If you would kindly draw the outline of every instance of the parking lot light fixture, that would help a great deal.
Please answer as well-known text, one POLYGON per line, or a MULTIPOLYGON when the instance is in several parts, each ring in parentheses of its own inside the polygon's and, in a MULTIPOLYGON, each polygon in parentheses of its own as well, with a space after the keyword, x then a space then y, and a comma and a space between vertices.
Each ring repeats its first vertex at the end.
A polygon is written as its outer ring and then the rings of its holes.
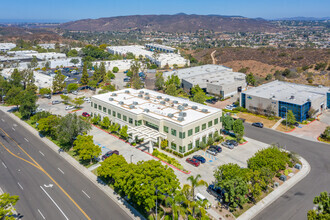
POLYGON ((134 154, 130 155, 130 163, 132 163, 132 159, 133 155, 134 154))

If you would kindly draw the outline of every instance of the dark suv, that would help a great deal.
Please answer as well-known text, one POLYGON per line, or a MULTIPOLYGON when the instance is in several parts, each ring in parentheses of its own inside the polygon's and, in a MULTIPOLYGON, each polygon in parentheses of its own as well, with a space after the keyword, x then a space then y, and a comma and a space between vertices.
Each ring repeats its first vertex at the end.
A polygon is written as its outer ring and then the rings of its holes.
POLYGON ((113 151, 109 151, 105 154, 102 156, 102 159, 103 161, 114 154, 115 154, 119 155, 119 151, 115 150, 113 151))
POLYGON ((216 185, 210 184, 207 189, 207 192, 212 195, 219 199, 222 197, 223 197, 224 193, 224 191, 219 187, 214 186, 216 185))
POLYGON ((220 147, 222 146, 212 145, 208 148, 211 149, 215 149, 218 153, 222 152, 222 147, 220 147))
POLYGON ((226 142, 235 146, 235 147, 238 146, 238 142, 234 140, 226 140, 226 142))

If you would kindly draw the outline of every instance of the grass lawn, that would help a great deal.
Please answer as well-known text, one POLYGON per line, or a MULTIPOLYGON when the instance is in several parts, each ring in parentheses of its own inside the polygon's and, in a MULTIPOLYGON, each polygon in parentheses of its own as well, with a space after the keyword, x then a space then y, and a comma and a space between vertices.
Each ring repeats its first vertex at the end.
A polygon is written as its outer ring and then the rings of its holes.
POLYGON ((281 124, 275 129, 278 131, 287 132, 292 130, 296 127, 293 126, 291 127, 288 125, 286 129, 286 125, 281 124))
POLYGON ((81 164, 87 168, 91 167, 91 166, 96 164, 99 162, 95 161, 91 161, 93 162, 91 164, 89 160, 83 160, 79 158, 79 157, 73 149, 70 149, 70 150, 65 153, 67 153, 81 164))
POLYGON ((276 118, 273 120, 268 119, 266 116, 261 116, 255 115, 251 113, 241 112, 237 113, 237 115, 239 118, 243 118, 244 119, 249 123, 260 122, 264 124, 264 127, 269 128, 273 127, 279 119, 277 118, 276 118))
POLYGON ((318 140, 323 142, 326 143, 330 144, 330 141, 328 141, 320 137, 319 136, 318 140))
MULTIPOLYGON (((236 138, 229 135, 227 135, 226 137, 225 135, 225 140, 233 140, 237 141, 237 139, 236 138)), ((239 144, 245 143, 246 141, 243 137, 240 142, 239 140, 239 144)))

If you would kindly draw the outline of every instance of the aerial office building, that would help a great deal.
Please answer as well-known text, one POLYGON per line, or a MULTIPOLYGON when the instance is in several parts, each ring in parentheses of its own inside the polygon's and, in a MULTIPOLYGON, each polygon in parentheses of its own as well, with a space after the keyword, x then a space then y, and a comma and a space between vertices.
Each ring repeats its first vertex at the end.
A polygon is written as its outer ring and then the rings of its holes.
POLYGON ((168 140, 169 147, 175 151, 182 153, 190 151, 195 147, 200 146, 201 142, 207 142, 208 137, 212 136, 215 132, 219 132, 221 128, 220 117, 223 115, 221 109, 211 107, 180 98, 167 95, 150 90, 144 89, 139 90, 128 89, 93 96, 91 100, 92 114, 101 116, 101 118, 108 116, 112 123, 118 123, 122 126, 128 125, 128 133, 132 133, 132 137, 144 138, 144 141, 156 142, 160 143, 164 139, 168 140))
POLYGON ((174 53, 175 50, 176 49, 168 46, 158 44, 150 43, 149 44, 145 44, 145 47, 151 50, 156 50, 160 52, 169 53, 174 53))
POLYGON ((10 43, 0 43, 0 52, 5 52, 10 50, 16 47, 16 44, 10 43))
POLYGON ((308 112, 311 108, 315 110, 315 114, 321 114, 325 109, 330 108, 330 88, 326 87, 316 87, 279 81, 274 81, 242 92, 240 102, 241 106, 251 111, 254 111, 265 114, 273 114, 280 117, 285 118, 287 111, 291 110, 295 116, 296 120, 300 122, 306 120, 308 117, 308 112))
POLYGON ((164 72, 163 75, 165 79, 172 75, 177 75, 182 81, 182 86, 184 90, 189 91, 193 86, 198 85, 207 93, 225 98, 234 95, 238 92, 243 91, 246 87, 246 75, 242 73, 237 72, 233 72, 232 69, 221 65, 213 65, 209 64, 207 65, 175 70, 168 72, 164 72))

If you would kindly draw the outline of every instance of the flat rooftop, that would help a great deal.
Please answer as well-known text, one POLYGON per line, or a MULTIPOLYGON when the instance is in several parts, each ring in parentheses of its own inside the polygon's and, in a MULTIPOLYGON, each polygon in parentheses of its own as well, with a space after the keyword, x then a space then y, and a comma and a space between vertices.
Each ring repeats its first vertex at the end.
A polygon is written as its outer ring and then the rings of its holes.
POLYGON ((327 92, 330 92, 329 87, 315 87, 311 86, 280 81, 275 81, 265 84, 255 88, 250 89, 244 92, 246 95, 250 95, 268 99, 271 99, 300 105, 305 104, 308 100, 312 101, 316 99, 321 98, 325 96, 327 92))
POLYGON ((201 119, 209 116, 215 113, 221 113, 222 110, 205 105, 204 105, 180 98, 171 96, 150 90, 146 89, 137 90, 129 88, 119 91, 96 95, 91 98, 93 98, 110 104, 118 107, 124 110, 129 111, 136 114, 145 114, 154 118, 166 120, 180 125, 185 125, 197 121, 201 119))
POLYGON ((169 50, 173 50, 173 51, 176 49, 165 45, 164 45, 153 43, 149 43, 144 45, 149 46, 156 47, 169 50))

